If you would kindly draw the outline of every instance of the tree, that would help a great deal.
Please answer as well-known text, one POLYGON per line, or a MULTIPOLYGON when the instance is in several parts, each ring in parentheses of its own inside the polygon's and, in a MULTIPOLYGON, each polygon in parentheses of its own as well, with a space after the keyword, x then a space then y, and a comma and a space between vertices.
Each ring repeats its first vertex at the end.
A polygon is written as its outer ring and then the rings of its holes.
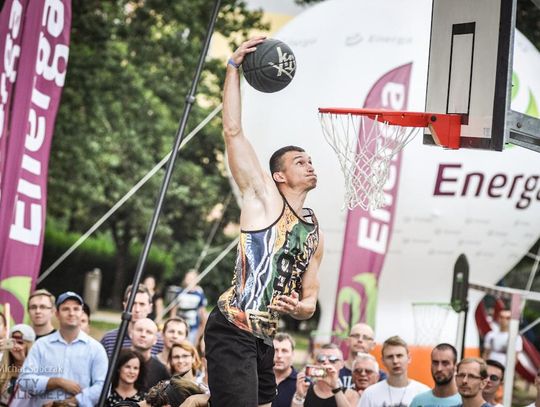
MULTIPOLYGON (((68 231, 84 231, 105 212, 138 180, 164 156, 172 146, 172 142, 200 52, 212 8, 208 1, 171 2, 163 0, 116 1, 73 0, 73 15, 69 65, 51 153, 49 183, 48 216, 52 217, 68 231)), ((229 185, 223 171, 220 120, 213 120, 181 154, 154 243, 174 252, 181 252, 184 245, 201 246, 209 223, 208 214, 228 193, 229 185)), ((149 182, 112 217, 101 232, 113 238, 117 250, 113 302, 117 304, 132 270, 125 269, 130 248, 134 243, 143 241, 162 178, 162 173, 149 182)), ((246 11, 244 1, 230 0, 223 2, 216 29, 227 38, 242 38, 250 28, 264 28, 260 22, 260 13, 246 11)), ((189 126, 196 124, 219 102, 220 83, 223 77, 223 64, 219 61, 208 59, 189 126)), ((225 213, 225 223, 237 214, 237 207, 225 213)), ((227 239, 220 234, 216 241, 227 239)))

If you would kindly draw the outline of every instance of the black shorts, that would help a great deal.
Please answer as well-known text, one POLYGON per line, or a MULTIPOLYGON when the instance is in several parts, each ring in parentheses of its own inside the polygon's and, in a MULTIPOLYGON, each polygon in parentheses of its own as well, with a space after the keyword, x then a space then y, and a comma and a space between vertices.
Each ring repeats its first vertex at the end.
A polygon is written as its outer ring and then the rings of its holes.
POLYGON ((210 406, 215 407, 255 407, 259 405, 272 402, 276 395, 276 383, 273 368, 274 349, 248 332, 242 330, 231 323, 223 316, 218 307, 215 307, 208 317, 205 330, 205 354, 207 361, 208 382, 210 390, 210 406))

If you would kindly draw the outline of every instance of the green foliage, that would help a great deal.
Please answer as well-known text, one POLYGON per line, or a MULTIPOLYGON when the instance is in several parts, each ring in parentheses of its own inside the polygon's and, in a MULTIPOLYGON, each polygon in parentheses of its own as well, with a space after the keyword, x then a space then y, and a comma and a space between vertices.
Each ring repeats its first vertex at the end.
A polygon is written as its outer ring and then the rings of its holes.
MULTIPOLYGON (((48 215, 63 232, 80 234, 85 231, 111 207, 170 150, 191 84, 212 10, 211 4, 206 0, 192 0, 188 2, 173 2, 162 0, 128 1, 73 0, 73 14, 69 65, 51 151, 49 180, 48 215)), ((199 133, 179 155, 163 209, 153 246, 167 252, 175 262, 172 268, 167 266, 164 275, 174 281, 194 264, 211 226, 209 214, 229 193, 230 187, 223 170, 223 150, 220 119, 215 119, 199 133)), ((128 284, 132 272, 130 254, 142 247, 164 174, 162 169, 99 229, 98 236, 105 236, 114 243, 114 256, 112 301, 117 304, 123 289, 128 284)), ((223 62, 207 58, 186 133, 202 120, 220 101, 220 92, 224 69, 223 62)), ((260 13, 247 11, 243 1, 228 0, 223 3, 216 26, 218 31, 231 42, 240 41, 250 29, 265 29, 260 22, 260 13)), ((237 219, 239 209, 232 204, 224 215, 223 225, 237 219)), ((227 286, 232 275, 231 263, 217 266, 216 273, 226 275, 227 286)), ((224 245, 229 239, 220 232, 215 239, 215 245, 224 245)), ((46 241, 45 254, 53 261, 49 246, 46 241)), ((67 261, 55 273, 66 273, 67 261)), ((221 281, 215 291, 224 289, 221 281)))
MULTIPOLYGON (((119 304, 113 304, 110 300, 115 289, 113 280, 115 267, 115 245, 111 238, 103 235, 98 237, 92 237, 85 240, 74 253, 65 260, 63 267, 56 272, 51 273, 40 285, 57 294, 63 291, 73 290, 82 294, 84 287, 83 274, 98 267, 102 272, 102 283, 100 297, 102 303, 111 306, 119 306, 119 304)), ((75 233, 66 232, 57 228, 50 220, 47 225, 45 236, 45 244, 47 248, 44 253, 42 264, 46 268, 59 257, 79 239, 80 235, 75 233)), ((174 262, 171 254, 155 247, 150 250, 145 273, 158 276, 170 274, 174 267, 174 262)), ((135 267, 141 249, 140 244, 134 244, 130 251, 127 263, 132 271, 135 267)))

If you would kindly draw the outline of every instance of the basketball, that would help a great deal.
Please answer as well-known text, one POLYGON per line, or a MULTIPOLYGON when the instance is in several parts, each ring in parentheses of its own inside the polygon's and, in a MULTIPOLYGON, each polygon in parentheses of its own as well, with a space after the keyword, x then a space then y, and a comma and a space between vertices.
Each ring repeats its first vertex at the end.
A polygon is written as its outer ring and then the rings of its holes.
POLYGON ((255 51, 246 55, 242 64, 243 73, 246 80, 252 87, 259 91, 266 93, 271 93, 279 91, 286 87, 292 80, 296 71, 296 59, 290 47, 281 41, 274 39, 267 39, 258 46, 255 51))

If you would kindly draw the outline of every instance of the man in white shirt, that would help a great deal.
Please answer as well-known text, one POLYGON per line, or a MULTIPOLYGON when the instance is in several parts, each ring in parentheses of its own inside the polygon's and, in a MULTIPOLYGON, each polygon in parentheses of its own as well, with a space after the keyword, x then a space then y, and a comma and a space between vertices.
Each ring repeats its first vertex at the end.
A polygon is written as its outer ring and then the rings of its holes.
POLYGON ((408 378, 408 369, 411 359, 406 342, 398 336, 389 337, 383 344, 382 349, 382 361, 387 371, 387 379, 366 388, 361 397, 358 407, 407 407, 415 396, 422 392, 428 391, 429 387, 424 384, 408 378))
MULTIPOLYGON (((484 350, 482 355, 484 360, 490 359, 498 361, 504 366, 506 366, 506 355, 508 346, 509 332, 509 328, 511 317, 511 310, 500 310, 498 317, 498 323, 499 329, 492 330, 487 333, 484 339, 484 350)), ((522 351, 523 345, 521 337, 517 336, 515 344, 516 358, 518 353, 522 351)))

